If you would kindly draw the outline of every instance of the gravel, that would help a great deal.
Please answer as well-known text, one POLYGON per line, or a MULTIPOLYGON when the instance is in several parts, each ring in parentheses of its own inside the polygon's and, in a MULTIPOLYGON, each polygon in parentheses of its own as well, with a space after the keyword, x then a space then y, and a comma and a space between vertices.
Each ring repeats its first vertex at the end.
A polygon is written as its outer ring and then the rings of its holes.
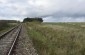
POLYGON ((18 39, 18 41, 15 47, 12 55, 38 55, 35 49, 34 48, 33 44, 31 40, 27 34, 27 32, 24 26, 22 26, 22 29, 20 35, 18 39))

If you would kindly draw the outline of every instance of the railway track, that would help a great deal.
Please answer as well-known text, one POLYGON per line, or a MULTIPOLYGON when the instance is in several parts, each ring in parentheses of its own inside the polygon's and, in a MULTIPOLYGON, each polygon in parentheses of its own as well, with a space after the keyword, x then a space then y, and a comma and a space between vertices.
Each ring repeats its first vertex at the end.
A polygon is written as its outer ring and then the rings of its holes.
POLYGON ((18 25, 20 26, 17 26, 8 31, 1 35, 0 36, 0 55, 11 55, 12 53, 12 51, 18 38, 21 31, 22 25, 18 25))

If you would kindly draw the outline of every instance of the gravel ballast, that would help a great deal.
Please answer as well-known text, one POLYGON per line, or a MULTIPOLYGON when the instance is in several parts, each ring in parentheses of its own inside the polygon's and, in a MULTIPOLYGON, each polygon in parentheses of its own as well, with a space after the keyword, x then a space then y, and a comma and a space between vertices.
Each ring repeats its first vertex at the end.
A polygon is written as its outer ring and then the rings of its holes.
POLYGON ((16 44, 12 55, 38 55, 36 51, 33 46, 33 44, 28 35, 27 36, 27 32, 24 26, 22 26, 22 29, 20 35, 18 39, 18 42, 16 44))

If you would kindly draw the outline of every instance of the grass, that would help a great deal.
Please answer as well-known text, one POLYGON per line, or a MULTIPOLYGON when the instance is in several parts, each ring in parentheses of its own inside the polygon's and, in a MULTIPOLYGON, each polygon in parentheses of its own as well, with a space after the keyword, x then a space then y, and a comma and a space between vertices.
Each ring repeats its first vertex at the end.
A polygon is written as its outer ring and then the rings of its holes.
POLYGON ((0 33, 4 32, 17 25, 17 24, 12 23, 14 24, 10 23, 8 23, 8 24, 1 26, 0 27, 0 33))
POLYGON ((85 31, 85 26, 84 28, 85 23, 47 23, 39 24, 29 23, 25 23, 25 25, 28 31, 28 34, 32 40, 34 44, 35 48, 36 48, 39 55, 85 55, 85 33, 84 35, 85 31))

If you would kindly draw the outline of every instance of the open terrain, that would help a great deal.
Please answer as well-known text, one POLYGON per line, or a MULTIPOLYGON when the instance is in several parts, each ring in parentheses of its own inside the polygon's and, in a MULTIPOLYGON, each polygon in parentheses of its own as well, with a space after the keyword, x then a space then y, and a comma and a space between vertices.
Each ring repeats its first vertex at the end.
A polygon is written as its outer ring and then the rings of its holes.
POLYGON ((31 38, 35 47, 35 49, 36 49, 38 54, 41 55, 85 55, 85 23, 72 23, 68 22, 70 23, 40 23, 42 24, 36 23, 25 23, 25 25, 27 29, 29 37, 31 38))
POLYGON ((16 23, 0 23, 0 33, 6 32, 8 30, 16 26, 18 24, 16 23))
MULTIPOLYGON (((13 50, 13 55, 18 55, 16 54, 21 55, 37 55, 38 52, 38 55, 85 55, 85 33, 84 35, 85 31, 85 23, 81 22, 83 23, 70 23, 72 22, 66 23, 48 23, 32 22, 26 22, 28 23, 23 23, 20 30, 21 30, 19 35, 17 41, 13 50)), ((17 31, 13 31, 9 33, 11 34, 8 34, 3 38, 2 39, 1 41, 0 39, 1 43, 2 48, 1 46, 0 50, 1 48, 1 51, 0 52, 3 54, 4 51, 2 50, 3 48, 2 47, 3 47, 5 48, 6 47, 2 45, 6 45, 8 46, 9 40, 7 39, 12 39, 13 35, 14 36, 14 38, 17 33, 18 29, 15 30, 17 31), (6 43, 8 44, 3 44, 6 43)), ((1 29, 2 31, 5 30, 4 32, 13 27, 16 26, 16 23, 11 23, 7 24, 7 26, 2 26, 5 28, 1 29)))

